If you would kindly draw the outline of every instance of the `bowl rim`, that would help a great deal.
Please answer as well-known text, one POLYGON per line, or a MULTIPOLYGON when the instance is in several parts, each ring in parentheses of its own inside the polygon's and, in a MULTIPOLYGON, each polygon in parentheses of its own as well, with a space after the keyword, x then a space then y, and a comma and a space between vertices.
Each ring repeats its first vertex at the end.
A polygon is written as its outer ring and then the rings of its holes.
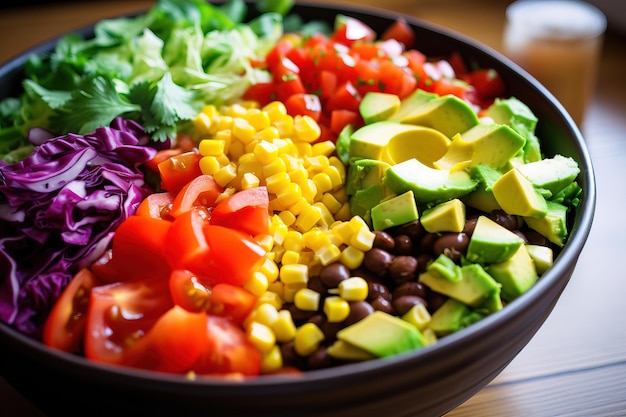
MULTIPOLYGON (((339 14, 366 15, 391 21, 398 18, 403 19, 411 25, 468 45, 473 51, 510 69, 541 96, 566 122, 568 135, 573 139, 574 151, 580 155, 581 175, 586 185, 567 241, 552 266, 529 290, 497 312, 493 313, 468 327, 440 339, 434 345, 391 357, 317 370, 306 371, 296 376, 288 374, 266 375, 242 380, 232 380, 221 377, 202 376, 192 380, 183 375, 162 374, 157 372, 96 363, 79 356, 48 348, 43 343, 21 333, 4 322, 0 322, 0 340, 5 339, 14 344, 23 346, 37 354, 41 360, 50 359, 60 368, 72 369, 75 373, 98 370, 100 378, 124 378, 132 384, 147 380, 171 386, 193 384, 202 387, 228 387, 238 392, 253 387, 263 388, 278 386, 282 387, 326 381, 330 378, 337 380, 359 378, 366 378, 383 369, 401 369, 418 362, 426 361, 445 352, 451 352, 473 340, 479 340, 484 337, 494 328, 501 326, 525 309, 551 287, 556 287, 559 294, 565 287, 590 232, 596 205, 596 186, 594 170, 589 151, 580 130, 566 110, 551 93, 530 74, 496 50, 468 36, 418 17, 371 6, 350 4, 322 4, 309 1, 297 1, 291 12, 313 8, 339 14), (568 276, 564 282, 559 282, 563 276, 568 276)), ((30 56, 50 51, 63 36, 69 33, 75 33, 85 36, 92 35, 95 22, 53 37, 28 49, 0 65, 0 80, 14 73, 21 72, 21 68, 30 56)), ((133 16, 144 12, 126 14, 118 17, 133 16)), ((0 85, 0 98, 5 96, 0 85)))

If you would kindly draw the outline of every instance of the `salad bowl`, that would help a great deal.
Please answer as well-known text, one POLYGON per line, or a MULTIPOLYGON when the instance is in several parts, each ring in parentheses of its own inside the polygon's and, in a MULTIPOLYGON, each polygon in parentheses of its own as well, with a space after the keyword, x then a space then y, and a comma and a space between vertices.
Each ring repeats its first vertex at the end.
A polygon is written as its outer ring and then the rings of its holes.
MULTIPOLYGON (((267 375, 242 381, 213 377, 195 379, 91 362, 82 357, 54 350, 0 322, 0 373, 20 392, 49 416, 89 411, 93 415, 125 414, 235 416, 349 416, 368 415, 411 416, 440 416, 461 404, 487 385, 506 367, 533 337, 556 305, 573 272, 590 230, 595 208, 595 182, 593 166, 581 132, 562 106, 544 87, 519 67, 496 52, 464 36, 410 16, 400 16, 388 11, 346 6, 320 6, 302 2, 295 5, 291 12, 307 20, 331 23, 338 14, 354 17, 381 33, 400 17, 413 28, 421 52, 430 57, 445 57, 457 53, 477 67, 495 69, 502 78, 508 95, 516 97, 525 103, 538 118, 537 133, 546 155, 563 154, 574 159, 580 168, 578 182, 583 191, 576 212, 571 221, 569 237, 552 266, 529 290, 497 312, 422 349, 400 355, 331 368, 308 371, 298 375, 284 374, 267 375)), ((59 40, 53 39, 0 66, 0 99, 20 94, 25 65, 29 55, 51 51, 59 40)), ((77 31, 84 37, 92 36, 94 28, 90 26, 77 31)))

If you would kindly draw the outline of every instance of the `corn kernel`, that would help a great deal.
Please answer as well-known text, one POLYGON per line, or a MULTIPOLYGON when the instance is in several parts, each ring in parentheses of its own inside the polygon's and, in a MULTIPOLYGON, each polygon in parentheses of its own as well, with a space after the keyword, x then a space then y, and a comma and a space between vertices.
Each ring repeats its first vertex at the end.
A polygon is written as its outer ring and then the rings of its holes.
POLYGON ((302 165, 298 165, 297 167, 290 170, 288 170, 289 175, 292 180, 293 181, 299 184, 301 184, 309 179, 308 172, 302 165))
POLYGON ((246 189, 255 188, 259 186, 260 184, 260 180, 255 174, 247 172, 243 174, 243 176, 241 182, 242 189, 246 189))
POLYGON ((338 296, 328 296, 324 301, 324 305, 323 310, 325 314, 328 321, 332 323, 341 322, 345 320, 350 313, 350 307, 349 303, 345 300, 338 296))
POLYGON ((354 246, 354 247, 363 251, 367 251, 371 249, 374 241, 375 235, 373 232, 371 232, 367 226, 359 228, 357 233, 353 234, 350 240, 350 245, 354 246))
POLYGON ((350 269, 354 269, 358 268, 362 264, 364 257, 364 252, 352 246, 348 245, 342 251, 340 258, 340 262, 350 269))
POLYGON ((340 282, 338 287, 339 291, 339 296, 347 301, 363 301, 367 298, 368 292, 368 285, 366 280, 360 277, 350 277, 340 282))
POLYGON ((246 113, 244 117, 248 122, 252 126, 253 126, 256 131, 260 131, 269 128, 271 123, 270 118, 267 112, 264 112, 259 109, 249 109, 246 113))
POLYGON ((312 146, 312 155, 323 155, 328 157, 335 151, 336 147, 335 143, 329 140, 315 143, 312 146))
POLYGON ((263 324, 256 322, 252 322, 247 330, 247 334, 248 338, 256 348, 263 352, 268 352, 272 347, 276 345, 276 339, 274 334, 272 330, 267 326, 263 324))
POLYGON ((254 140, 254 136, 256 131, 252 125, 245 119, 240 117, 236 117, 233 121, 232 130, 232 135, 239 140, 245 144, 249 143, 254 140))
POLYGON ((281 351, 279 346, 275 345, 268 351, 262 353, 261 362, 261 369, 262 373, 269 373, 280 370, 283 366, 283 359, 281 351))
POLYGON ((216 118, 219 114, 219 112, 216 106, 212 104, 207 104, 201 109, 201 113, 203 113, 207 116, 212 120, 216 118))
POLYGON ((278 213, 278 215, 283 221, 287 226, 291 226, 295 221, 296 217, 291 211, 287 210, 283 210, 278 213))
POLYGON ((302 288, 295 293, 294 302, 295 306, 299 309, 305 311, 317 311, 319 307, 320 297, 321 299, 320 293, 311 289, 307 288, 302 288))
POLYGON ((294 341, 294 346, 296 353, 302 356, 307 356, 313 353, 324 339, 324 335, 320 328, 313 323, 305 323, 297 329, 294 341))
POLYGON ((275 306, 269 303, 263 303, 255 308, 254 313, 254 321, 262 324, 272 328, 274 324, 279 317, 278 311, 275 306))
POLYGON ((254 271, 250 279, 245 283, 244 288, 253 294, 259 296, 265 292, 266 292, 269 284, 268 279, 262 272, 258 271, 254 271))
MULTIPOLYGON (((291 182, 288 185, 275 193, 279 201, 283 206, 288 207, 293 204, 297 202, 302 196, 302 191, 299 185, 295 183, 291 182)), ((297 225, 298 220, 296 220, 297 225)))
POLYGON ((329 244, 329 240, 327 235, 324 232, 317 228, 315 228, 303 233, 303 242, 306 248, 316 251, 322 247, 329 244))
POLYGON ((254 237, 255 242, 260 246, 267 252, 271 250, 274 244, 274 242, 273 237, 269 234, 259 234, 254 237))
POLYGON ((296 332, 296 327, 291 314, 290 310, 279 310, 277 319, 273 323, 271 327, 275 334, 276 340, 281 343, 288 342, 294 339, 296 332))
POLYGON ((294 122, 291 116, 288 115, 279 120, 272 121, 272 125, 278 130, 280 137, 290 137, 294 130, 294 122))
POLYGON ((290 250, 286 250, 281 258, 281 262, 283 265, 287 265, 300 263, 300 253, 295 251, 290 250))
POLYGON ((339 211, 342 205, 331 193, 324 193, 322 196, 321 201, 327 208, 333 215, 339 211))
POLYGON ((308 281, 308 269, 307 265, 299 264, 293 264, 291 265, 284 265, 280 267, 279 273, 279 277, 282 283, 287 285, 292 284, 306 284, 308 281))
POLYGON ((296 142, 295 144, 297 152, 298 155, 303 158, 313 156, 312 146, 310 143, 304 142, 296 142))
POLYGON ((269 283, 275 282, 278 277, 279 273, 279 269, 275 262, 267 258, 266 258, 259 268, 259 272, 263 273, 267 278, 269 283))
POLYGON ((253 137, 249 142, 245 143, 245 144, 244 148, 245 152, 253 153, 256 146, 259 142, 257 141, 255 137, 253 137))
POLYGON ((314 252, 317 258, 323 266, 329 265, 331 263, 335 262, 339 260, 341 255, 341 250, 337 246, 333 245, 327 245, 314 252))
POLYGON ((201 112, 192 119, 192 123, 197 134, 207 134, 211 133, 211 129, 212 121, 208 114, 201 112))
POLYGON ((343 186, 345 178, 346 177, 342 177, 341 173, 339 171, 336 167, 331 165, 323 169, 322 173, 328 175, 329 178, 332 184, 332 188, 333 190, 343 186))
POLYGON ((284 284, 278 280, 271 283, 269 284, 268 289, 268 293, 270 293, 277 297, 280 301, 281 305, 285 300, 284 299, 284 284))
POLYGON ((217 132, 231 130, 233 126, 233 117, 224 115, 217 115, 214 119, 214 124, 217 132))
POLYGON ((285 164, 283 160, 279 158, 275 158, 267 164, 263 166, 262 172, 265 178, 267 178, 278 173, 286 173, 286 168, 285 164))
POLYGON ((274 126, 270 126, 270 127, 260 130, 255 133, 255 140, 260 141, 258 142, 266 141, 271 142, 276 139, 280 137, 280 133, 279 132, 274 126))
POLYGON ((327 157, 319 155, 321 156, 315 156, 305 157, 304 163, 310 176, 314 175, 316 173, 322 172, 326 167, 330 166, 329 162, 327 157))
POLYGON ((337 200, 338 201, 342 203, 345 203, 349 201, 349 196, 347 195, 346 188, 344 187, 340 187, 339 189, 335 190, 333 190, 333 195, 337 200))
POLYGON ((275 244, 282 245, 285 237, 289 229, 278 215, 273 215, 270 220, 270 230, 272 234, 275 244))
POLYGON ((321 173, 314 174, 312 178, 319 192, 324 193, 333 190, 333 184, 331 179, 328 174, 323 172, 319 172, 321 173))
POLYGON ((303 210, 297 217, 296 221, 294 225, 298 230, 304 232, 310 230, 321 218, 321 213, 319 209, 313 206, 304 207, 303 210))
POLYGON ((300 232, 294 230, 290 230, 286 235, 283 244, 284 247, 288 250, 299 252, 301 252, 304 248, 303 238, 300 232))
POLYGON ((246 115, 248 110, 240 103, 235 103, 222 109, 222 113, 226 115, 235 118, 242 118, 246 115))
POLYGON ((263 141, 256 144, 253 151, 255 156, 257 160, 263 164, 267 164, 269 163, 278 156, 278 148, 272 143, 267 141, 263 141))
POLYGON ((282 309, 283 301, 279 292, 273 291, 268 291, 263 294, 259 296, 256 303, 257 307, 263 304, 270 304, 278 310, 282 309))
POLYGON ((225 140, 208 139, 204 139, 200 141, 198 150, 201 155, 206 156, 218 156, 224 153, 225 147, 225 140))
POLYGON ((324 204, 320 202, 317 202, 312 205, 320 211, 320 219, 319 223, 323 226, 329 228, 331 224, 335 222, 333 215, 329 210, 324 204))
POLYGON ((215 180, 220 186, 224 187, 237 176, 237 168, 235 163, 232 163, 218 169, 213 175, 215 180))
POLYGON ((267 114, 271 122, 284 118, 287 114, 287 110, 285 106, 282 102, 278 101, 273 101, 264 106, 261 110, 267 114))
POLYGON ((321 128, 313 118, 307 115, 296 115, 294 118, 294 124, 293 129, 294 129, 297 140, 309 143, 316 141, 321 135, 321 128))
POLYGON ((342 208, 341 206, 340 210, 333 214, 336 220, 347 221, 350 219, 351 215, 351 211, 349 201, 348 203, 347 201, 342 203, 342 208))
POLYGON ((431 316, 424 304, 415 304, 412 308, 402 316, 402 319, 416 326, 420 331, 424 330, 431 320, 431 316))
POLYGON ((295 216, 297 216, 310 206, 310 203, 306 201, 307 200, 303 197, 296 202, 288 207, 288 210, 295 216))
POLYGON ((307 284, 305 283, 295 283, 293 284, 284 284, 283 287, 283 292, 282 296, 285 302, 289 303, 293 303, 295 300, 295 294, 300 290, 304 288, 306 288, 307 284))
POLYGON ((246 153, 245 146, 242 142, 238 141, 232 141, 232 142, 228 147, 227 145, 228 153, 232 160, 236 161, 237 160, 243 155, 246 153))
POLYGON ((283 190, 291 184, 291 180, 289 176, 286 172, 282 171, 269 176, 267 176, 265 180, 267 189, 269 193, 277 194, 283 190))
POLYGON ((206 175, 213 175, 222 167, 218 160, 216 156, 202 156, 199 162, 199 166, 202 173, 206 175))
POLYGON ((301 187, 303 196, 306 201, 311 203, 315 201, 315 199, 318 194, 318 188, 314 180, 306 178, 303 182, 299 183, 301 187))

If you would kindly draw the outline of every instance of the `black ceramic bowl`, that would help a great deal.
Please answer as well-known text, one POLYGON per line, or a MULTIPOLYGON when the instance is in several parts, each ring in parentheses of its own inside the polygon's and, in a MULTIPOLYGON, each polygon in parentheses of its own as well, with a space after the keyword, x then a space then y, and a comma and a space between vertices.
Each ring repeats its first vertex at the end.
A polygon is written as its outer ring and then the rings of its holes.
MULTIPOLYGON (((100 415, 230 416, 249 415, 257 417, 304 416, 439 416, 456 407, 476 393, 498 375, 531 339, 550 313, 571 276, 590 230, 595 207, 595 185, 593 168, 587 148, 579 130, 560 104, 534 79, 502 56, 472 40, 411 17, 405 17, 417 34, 419 49, 428 56, 446 56, 455 51, 460 53, 466 60, 484 67, 493 67, 502 75, 508 87, 508 95, 516 96, 528 105, 539 118, 537 132, 547 157, 558 153, 575 158, 581 169, 579 183, 583 189, 582 201, 571 226, 571 236, 551 269, 526 293, 500 311, 467 328, 440 340, 432 346, 401 356, 305 373, 301 376, 266 376, 241 383, 219 379, 188 380, 183 377, 157 375, 153 373, 98 365, 77 357, 52 350, 0 323, 0 372, 13 386, 48 415, 67 415, 73 412, 100 415)), ((292 10, 305 18, 332 21, 337 13, 349 14, 363 21, 378 31, 385 30, 399 15, 372 9, 322 7, 299 4, 292 10)), ((0 97, 17 94, 22 66, 28 53, 48 51, 55 45, 53 39, 0 67, 0 97)), ((81 32, 88 35, 93 28, 87 26, 81 32)))

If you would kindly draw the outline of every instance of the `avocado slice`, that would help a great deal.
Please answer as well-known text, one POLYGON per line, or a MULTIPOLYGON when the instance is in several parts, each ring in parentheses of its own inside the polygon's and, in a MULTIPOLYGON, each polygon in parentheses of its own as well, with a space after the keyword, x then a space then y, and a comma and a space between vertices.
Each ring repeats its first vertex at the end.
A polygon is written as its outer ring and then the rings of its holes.
POLYGON ((514 168, 504 174, 493 184, 492 189, 494 197, 502 209, 509 214, 530 217, 542 217, 546 215, 547 211, 547 206, 545 198, 536 190, 531 182, 520 172, 518 168, 514 168))
POLYGON ((433 163, 435 167, 441 169, 452 169, 457 165, 468 166, 482 164, 495 168, 501 168, 511 160, 524 146, 525 139, 507 125, 492 123, 479 123, 454 138, 444 156, 433 163))
POLYGON ((383 178, 386 171, 391 165, 380 161, 367 159, 351 160, 348 170, 348 174, 346 180, 346 192, 350 197, 350 208, 352 216, 357 215, 365 219, 369 219, 371 208, 378 204, 383 200, 393 194, 383 183, 383 178))
POLYGON ((379 160, 392 165, 399 163, 411 158, 416 158, 429 167, 447 151, 450 140, 443 134, 433 129, 426 127, 409 125, 391 121, 381 121, 366 125, 358 129, 352 134, 349 147, 349 156, 350 160, 361 158, 379 160))
POLYGON ((370 213, 372 225, 374 230, 383 230, 392 227, 401 225, 419 219, 419 214, 413 192, 409 191, 381 202, 372 208, 370 213))
POLYGON ((383 180, 385 185, 392 191, 399 194, 412 190, 418 205, 422 204, 429 206, 456 198, 459 198, 469 193, 475 189, 477 184, 476 180, 472 179, 468 173, 464 171, 458 171, 440 170, 428 167, 416 159, 413 158, 392 166, 386 172, 383 180))
POLYGON ((343 360, 360 361, 370 360, 376 358, 376 356, 365 350, 355 346, 342 340, 337 340, 327 348, 327 353, 334 358, 343 360))
POLYGON ((401 100, 397 95, 383 92, 370 91, 364 95, 359 106, 359 111, 365 124, 369 124, 387 119, 396 112, 400 108, 401 100))
POLYGON ((412 93, 408 96, 401 100, 400 106, 396 113, 393 114, 388 120, 400 121, 404 118, 409 115, 418 107, 436 98, 440 97, 438 94, 426 91, 418 88, 412 93))
POLYGON ((426 231, 431 233, 446 232, 461 232, 465 225, 466 216, 465 206, 463 202, 457 198, 441 203, 431 208, 424 210, 421 217, 420 222, 426 231))
POLYGON ((429 127, 438 130, 449 138, 452 138, 456 134, 464 132, 479 123, 477 115, 468 103, 453 95, 451 94, 429 100, 400 115, 394 115, 391 120, 397 120, 403 123, 429 127))
POLYGON ((539 277, 534 263, 525 245, 521 245, 512 257, 503 262, 492 264, 486 267, 487 272, 501 285, 501 294, 503 299, 510 302, 524 293, 534 285, 539 277))
POLYGON ((461 280, 453 281, 439 274, 435 270, 427 268, 427 271, 420 274, 418 280, 432 290, 448 296, 469 306, 476 307, 480 306, 496 292, 500 292, 500 286, 485 270, 480 264, 468 264, 460 267, 461 273, 461 280))
POLYGON ((387 313, 377 310, 356 323, 346 327, 337 332, 337 339, 366 351, 378 357, 387 357, 419 348, 424 347, 424 339, 417 327, 398 317, 393 316, 387 313))
POLYGON ((531 217, 523 217, 524 220, 527 226, 536 231, 553 243, 562 248, 568 235, 567 224, 567 207, 559 203, 547 201, 547 214, 543 217, 539 218, 531 217))
POLYGON ((463 201, 466 205, 477 209, 487 213, 501 208, 493 194, 492 187, 495 182, 502 176, 502 172, 487 165, 480 164, 471 166, 469 169, 471 176, 479 182, 476 190, 463 197, 463 201))
POLYGON ((573 158, 560 155, 519 166, 518 170, 537 188, 549 191, 551 196, 556 194, 572 182, 577 177, 580 172, 577 162, 573 158))
POLYGON ((538 274, 541 275, 545 273, 553 264, 554 260, 554 256, 553 251, 550 247, 539 245, 527 244, 526 247, 528 252, 530 256, 533 260, 538 274))
POLYGON ((452 298, 448 298, 431 316, 431 319, 427 328, 433 330, 437 336, 442 337, 460 330, 464 325, 463 318, 471 312, 471 310, 467 305, 452 298))
POLYGON ((523 159, 525 163, 538 161, 542 159, 541 151, 539 141, 535 134, 536 125, 538 120, 527 105, 515 97, 508 98, 497 98, 494 102, 485 112, 485 116, 489 117, 497 123, 508 125, 519 134, 526 139, 523 150, 523 159))
POLYGON ((466 257, 467 261, 482 264, 498 263, 503 262, 512 256, 524 242, 522 238, 504 227, 485 216, 479 216, 467 248, 466 257))

